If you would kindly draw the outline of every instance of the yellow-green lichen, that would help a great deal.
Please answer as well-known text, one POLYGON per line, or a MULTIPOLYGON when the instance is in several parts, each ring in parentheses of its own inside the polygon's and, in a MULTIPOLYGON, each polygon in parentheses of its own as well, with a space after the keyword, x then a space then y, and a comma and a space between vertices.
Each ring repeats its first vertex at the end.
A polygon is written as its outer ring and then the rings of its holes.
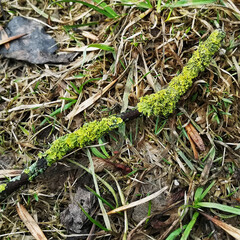
POLYGON ((142 97, 139 102, 137 106, 138 111, 148 116, 155 115, 162 115, 166 116, 174 111, 177 102, 180 98, 187 90, 192 84, 192 80, 198 76, 199 72, 203 71, 207 65, 209 65, 210 61, 212 57, 219 48, 222 41, 226 34, 221 30, 215 30, 209 37, 206 41, 200 44, 198 49, 194 52, 191 58, 183 69, 181 74, 173 78, 166 89, 161 90, 157 93, 142 97))
POLYGON ((1 184, 0 187, 0 193, 4 191, 5 191, 7 184, 1 184))
POLYGON ((74 148, 81 148, 101 137, 104 134, 118 127, 123 121, 121 118, 115 116, 111 116, 107 118, 104 118, 100 121, 95 121, 88 123, 84 124, 81 128, 72 133, 66 135, 57 139, 57 140, 53 142, 50 148, 44 153, 40 153, 39 156, 40 158, 44 157, 47 161, 49 166, 53 163, 59 160, 74 148))
POLYGON ((24 173, 28 175, 30 172, 30 170, 31 169, 27 168, 23 170, 23 174, 24 173))

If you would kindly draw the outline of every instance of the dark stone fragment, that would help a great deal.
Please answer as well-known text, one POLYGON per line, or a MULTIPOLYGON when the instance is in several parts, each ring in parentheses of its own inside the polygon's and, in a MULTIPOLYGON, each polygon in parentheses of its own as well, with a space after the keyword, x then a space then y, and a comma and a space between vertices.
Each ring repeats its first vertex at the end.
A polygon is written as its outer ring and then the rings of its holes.
POLYGON ((26 61, 35 64, 42 64, 51 62, 54 63, 68 63, 74 54, 63 54, 59 55, 55 54, 58 47, 55 40, 48 34, 44 31, 44 25, 34 20, 32 20, 19 16, 14 18, 6 25, 5 30, 9 37, 27 33, 27 35, 17 39, 10 42, 10 47, 8 51, 4 45, 0 46, 0 53, 5 57, 20 60, 26 61))
POLYGON ((85 211, 91 215, 91 212, 93 209, 94 204, 96 199, 94 195, 90 192, 85 190, 84 189, 79 187, 77 190, 72 203, 70 204, 69 204, 68 208, 63 211, 60 216, 62 224, 67 228, 70 234, 77 233, 83 233, 85 228, 84 227, 85 222, 86 224, 87 218, 85 214, 84 214, 79 206, 80 205, 82 206, 85 211))

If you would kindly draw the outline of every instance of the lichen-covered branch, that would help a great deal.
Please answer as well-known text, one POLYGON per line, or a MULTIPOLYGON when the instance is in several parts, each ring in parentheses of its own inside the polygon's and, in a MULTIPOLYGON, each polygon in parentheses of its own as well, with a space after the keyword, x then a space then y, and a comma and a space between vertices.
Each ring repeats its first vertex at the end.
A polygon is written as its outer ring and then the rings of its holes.
POLYGON ((50 148, 43 153, 38 154, 39 159, 29 167, 24 170, 21 175, 14 178, 9 182, 4 184, 0 184, 0 199, 3 199, 17 189, 23 185, 31 181, 40 174, 46 170, 48 166, 50 166, 55 162, 59 160, 72 150, 76 148, 81 148, 98 139, 106 133, 120 126, 123 122, 122 118, 114 116, 107 117, 109 118, 104 118, 100 121, 95 121, 85 124, 80 128, 72 133, 63 136, 59 138, 52 143, 50 148))
POLYGON ((74 132, 61 137, 54 141, 49 149, 43 153, 39 153, 38 160, 29 167, 24 170, 20 176, 14 178, 8 182, 0 185, 0 200, 3 199, 19 188, 23 185, 29 182, 44 171, 55 162, 59 160, 72 150, 76 148, 81 148, 86 146, 110 131, 120 126, 123 122, 137 117, 142 113, 148 116, 155 115, 162 115, 166 116, 174 111, 176 104, 179 99, 187 90, 192 84, 192 80, 196 77, 200 71, 203 71, 210 61, 215 52, 219 49, 221 42, 226 34, 220 30, 215 30, 206 41, 201 44, 187 64, 183 69, 182 73, 172 79, 167 88, 160 91, 158 93, 149 95, 141 98, 139 104, 137 105, 137 109, 123 114, 119 117, 115 116, 111 116, 98 121, 94 121, 86 124, 74 132))
POLYGON ((174 111, 176 104, 182 95, 186 93, 186 92, 192 84, 193 79, 198 76, 199 72, 203 71, 209 64, 212 57, 220 47, 221 42, 225 36, 225 33, 221 30, 215 30, 209 37, 206 41, 200 44, 198 49, 193 53, 193 55, 184 68, 183 67, 182 73, 172 79, 167 88, 160 91, 154 94, 148 95, 141 98, 137 106, 139 112, 141 112, 145 115, 149 116, 154 115, 162 115, 166 116, 174 111))

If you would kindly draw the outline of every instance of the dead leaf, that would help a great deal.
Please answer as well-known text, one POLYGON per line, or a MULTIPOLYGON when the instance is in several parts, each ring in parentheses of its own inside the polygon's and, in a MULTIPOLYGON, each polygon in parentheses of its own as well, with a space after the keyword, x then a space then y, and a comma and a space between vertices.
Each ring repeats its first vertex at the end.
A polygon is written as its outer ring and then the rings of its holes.
POLYGON ((38 149, 38 148, 34 146, 34 145, 29 142, 16 142, 23 147, 25 147, 33 149, 38 149))
POLYGON ((98 157, 94 158, 93 159, 94 168, 95 172, 101 172, 105 169, 110 170, 117 170, 121 171, 125 175, 131 172, 133 170, 127 166, 123 164, 119 163, 112 162, 111 158, 109 159, 96 158, 98 157))
POLYGON ((19 216, 22 220, 34 238, 38 240, 47 240, 47 239, 42 231, 38 225, 32 217, 25 208, 24 206, 19 203, 17 203, 17 207, 16 208, 19 216))
POLYGON ((197 160, 198 160, 198 152, 196 148, 196 146, 193 141, 188 132, 187 133, 189 140, 190 143, 194 154, 194 159, 197 160))
POLYGON ((114 170, 116 168, 111 164, 107 163, 107 162, 100 158, 94 157, 93 159, 94 169, 95 173, 98 173, 104 171, 104 169, 110 170, 114 170))
POLYGON ((169 212, 165 214, 163 214, 155 215, 150 221, 151 226, 155 229, 162 229, 162 228, 170 226, 175 220, 179 218, 179 216, 176 210, 177 209, 172 209, 174 210, 169 212))
POLYGON ((185 128, 187 132, 193 141, 199 149, 199 150, 204 151, 205 151, 205 146, 202 139, 199 134, 198 132, 190 122, 185 128))
POLYGON ((201 214, 218 226, 224 230, 230 235, 235 238, 235 239, 240 240, 240 230, 232 226, 217 219, 205 213, 201 212, 200 212, 201 214))

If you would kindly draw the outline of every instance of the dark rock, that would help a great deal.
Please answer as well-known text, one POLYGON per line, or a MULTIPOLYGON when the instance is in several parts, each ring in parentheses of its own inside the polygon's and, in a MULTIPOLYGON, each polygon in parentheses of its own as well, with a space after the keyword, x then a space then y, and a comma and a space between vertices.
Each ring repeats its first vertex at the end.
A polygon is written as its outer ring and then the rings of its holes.
POLYGON ((9 37, 27 33, 27 35, 17 39, 10 42, 10 48, 7 50, 4 45, 0 46, 0 53, 5 57, 20 60, 26 61, 35 64, 42 64, 51 62, 54 63, 68 63, 74 54, 64 54, 58 55, 54 53, 58 50, 57 43, 50 35, 46 33, 44 29, 44 25, 34 20, 32 20, 22 17, 18 16, 13 18, 6 26, 5 30, 9 37))
POLYGON ((91 215, 95 201, 95 197, 91 192, 87 191, 82 188, 79 187, 74 197, 73 203, 69 204, 68 208, 64 210, 61 214, 61 221, 63 225, 67 228, 70 233, 81 233, 85 230, 83 228, 85 223, 87 219, 86 215, 84 214, 79 206, 80 205, 82 206, 85 211, 91 215))

